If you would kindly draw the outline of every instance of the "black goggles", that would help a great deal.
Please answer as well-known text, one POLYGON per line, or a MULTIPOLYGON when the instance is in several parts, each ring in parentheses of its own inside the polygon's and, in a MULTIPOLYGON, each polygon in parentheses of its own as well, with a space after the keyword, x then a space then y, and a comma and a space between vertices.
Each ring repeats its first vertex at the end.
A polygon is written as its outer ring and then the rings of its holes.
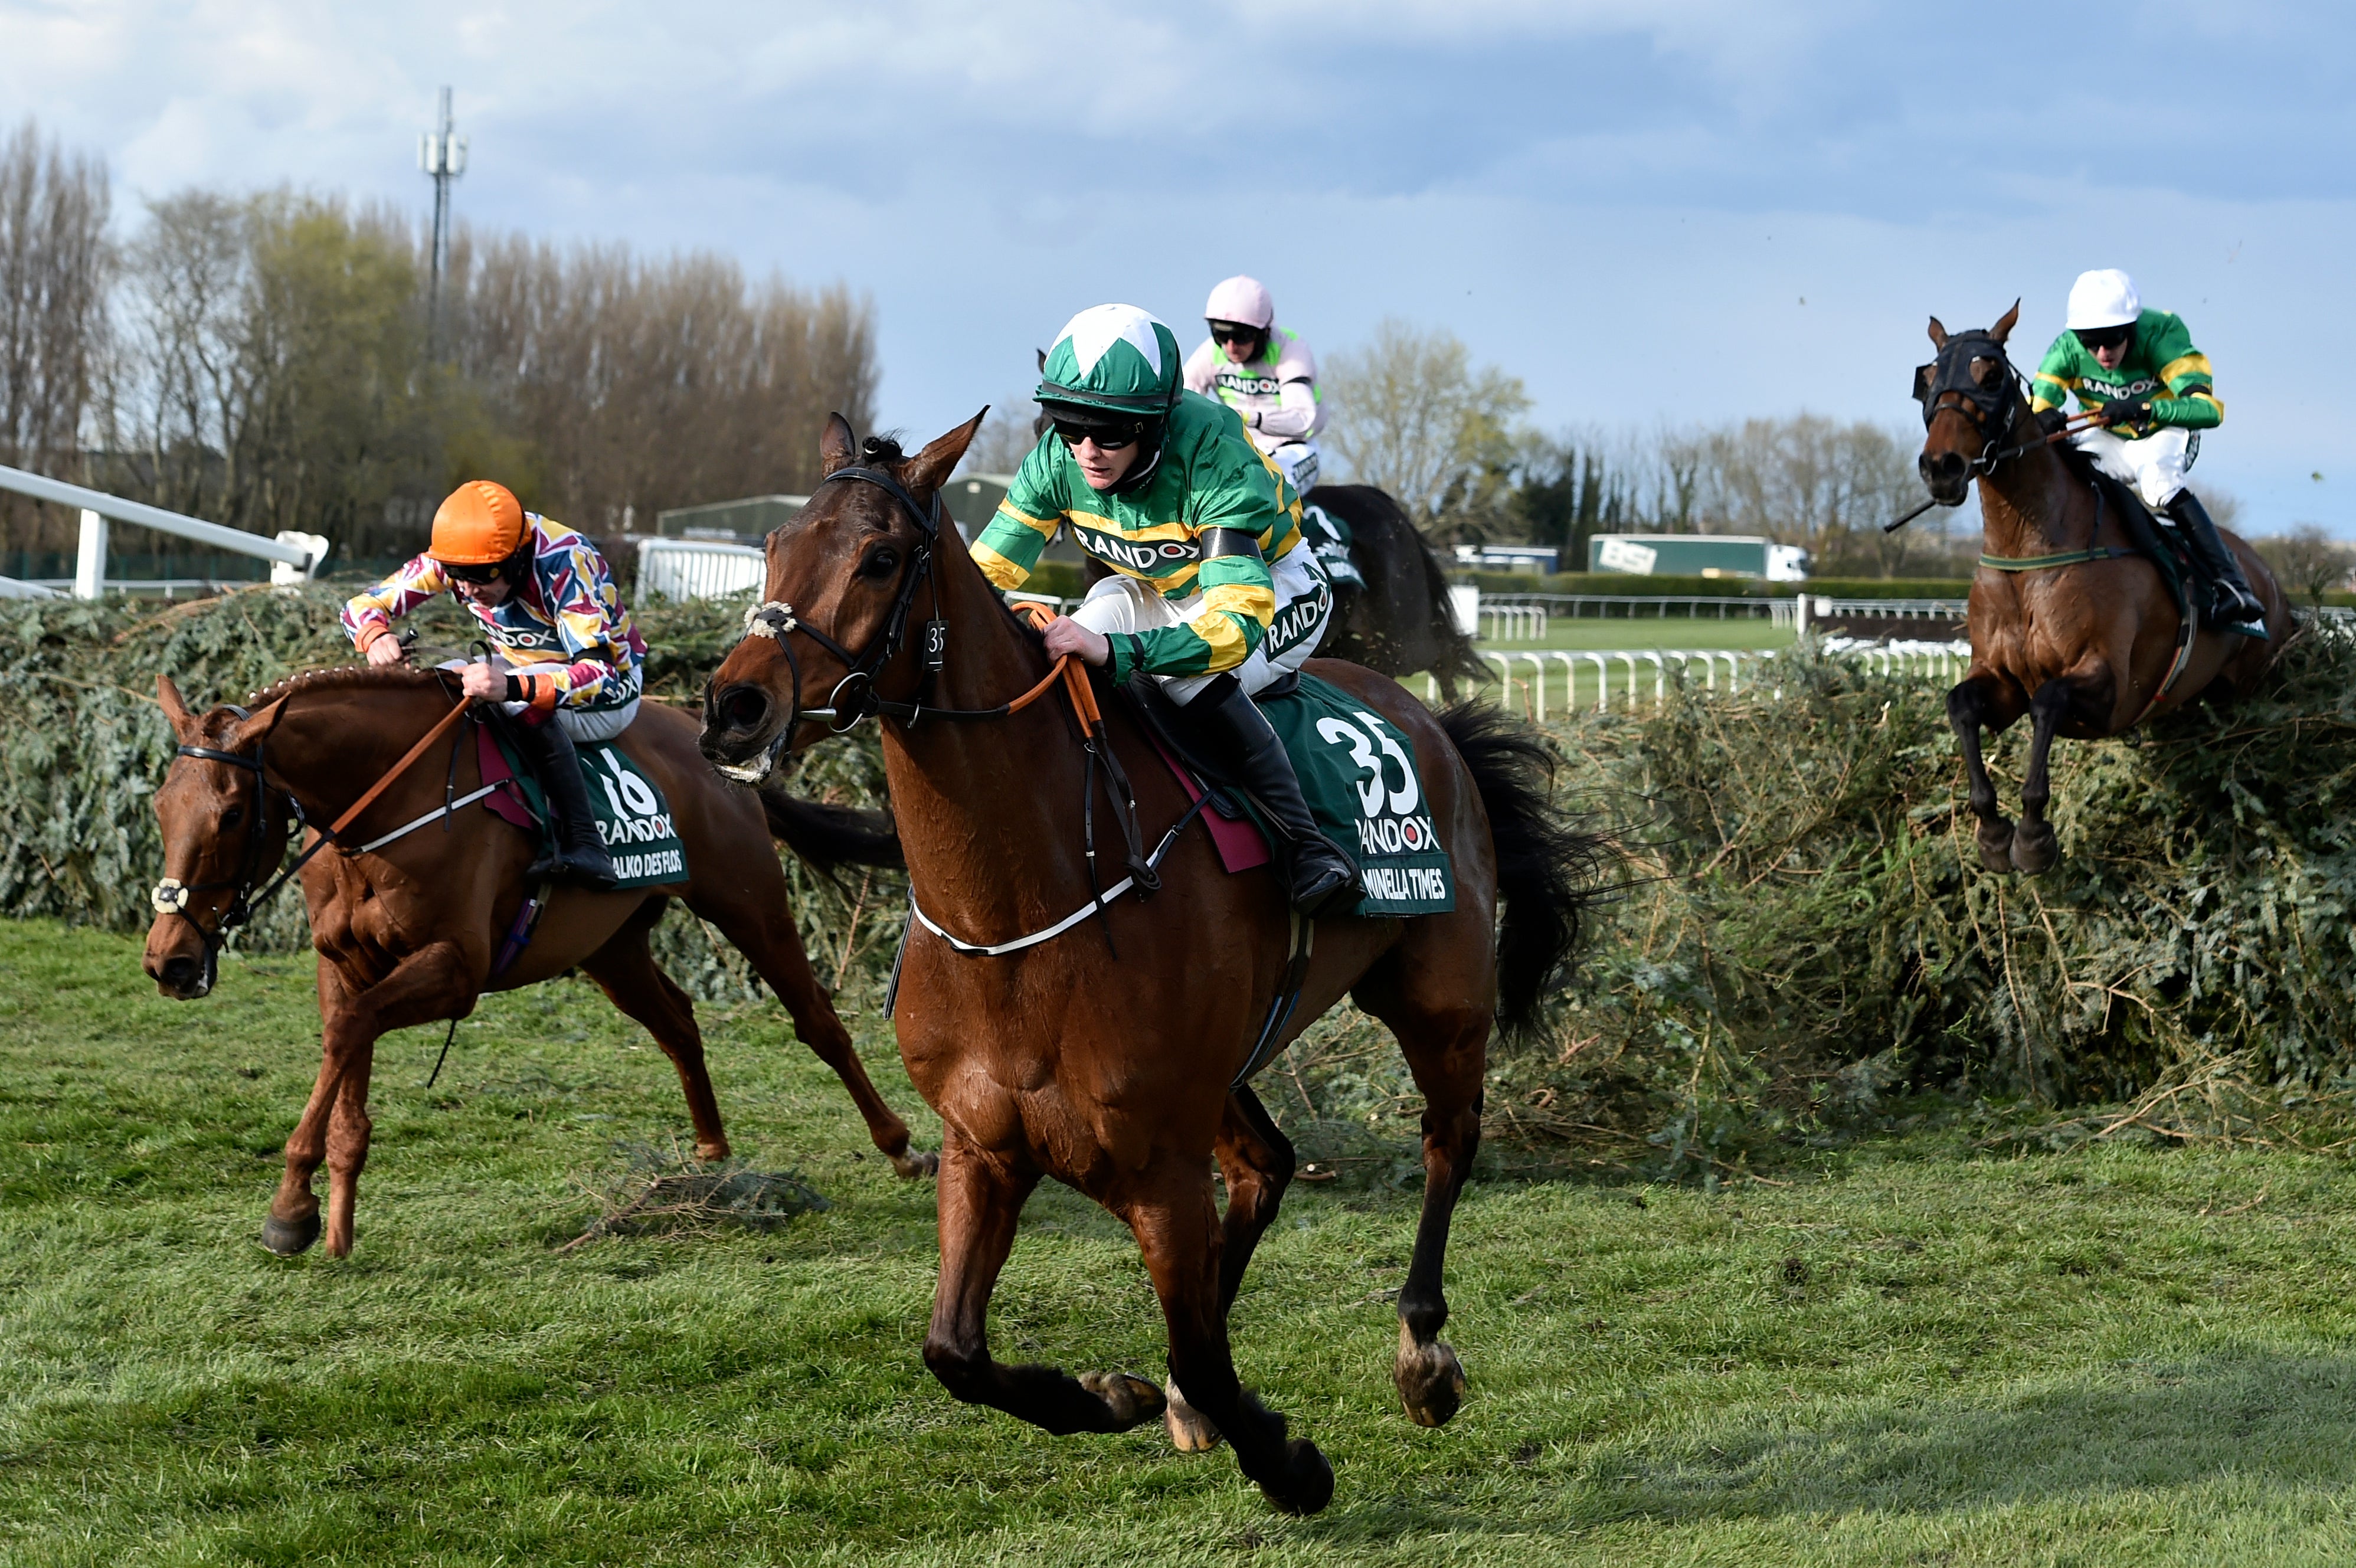
POLYGON ((1258 339, 1263 334, 1263 329, 1246 325, 1211 320, 1208 324, 1211 337, 1221 343, 1248 342, 1258 339))
POLYGON ((2083 347, 2089 350, 2123 347, 2133 336, 2134 327, 2131 323, 2104 328, 2073 329, 2073 334, 2083 347))
POLYGON ((1058 419, 1053 421, 1055 432, 1067 446, 1076 449, 1085 442, 1093 441, 1099 450, 1108 452, 1123 450, 1138 440, 1141 432, 1135 426, 1115 427, 1058 419))
POLYGON ((456 581, 477 586, 487 585, 499 580, 505 569, 506 562, 496 562, 485 564, 458 564, 443 562, 443 569, 447 576, 456 581))

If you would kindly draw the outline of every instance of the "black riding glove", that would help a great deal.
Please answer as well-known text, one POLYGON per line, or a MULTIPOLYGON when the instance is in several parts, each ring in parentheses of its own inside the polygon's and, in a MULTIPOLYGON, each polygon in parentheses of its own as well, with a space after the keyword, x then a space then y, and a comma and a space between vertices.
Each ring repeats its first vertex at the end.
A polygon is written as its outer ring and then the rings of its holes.
POLYGON ((2052 407, 2037 413, 2035 417, 2040 432, 2049 437, 2060 432, 2067 423, 2069 417, 2063 410, 2052 407))
POLYGON ((2149 401, 2145 400, 2123 400, 2104 404, 2102 411, 2106 427, 2115 429, 2150 424, 2152 418, 2152 410, 2149 401))

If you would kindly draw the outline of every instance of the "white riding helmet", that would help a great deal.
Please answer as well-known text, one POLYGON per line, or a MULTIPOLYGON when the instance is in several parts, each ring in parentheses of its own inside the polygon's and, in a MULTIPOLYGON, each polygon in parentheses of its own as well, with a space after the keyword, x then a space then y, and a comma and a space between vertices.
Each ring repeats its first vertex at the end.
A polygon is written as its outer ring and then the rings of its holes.
POLYGON ((2140 316, 2140 300, 2136 285, 2128 274, 2115 268, 2083 272, 2068 293, 2067 330, 2094 329, 2134 325, 2140 316))
POLYGON ((1223 281, 1212 290, 1203 314, 1207 320, 1230 322, 1267 331, 1274 321, 1272 296, 1261 283, 1248 276, 1239 275, 1223 281))

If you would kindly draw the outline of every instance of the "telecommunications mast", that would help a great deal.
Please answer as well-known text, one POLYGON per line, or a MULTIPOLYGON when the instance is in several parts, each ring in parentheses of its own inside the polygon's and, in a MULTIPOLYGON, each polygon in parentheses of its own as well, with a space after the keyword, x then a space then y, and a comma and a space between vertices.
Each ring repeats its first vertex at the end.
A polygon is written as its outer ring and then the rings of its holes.
POLYGON ((429 286, 429 325, 438 334, 440 289, 447 263, 452 183, 465 172, 468 144, 467 139, 455 134, 451 87, 440 88, 437 129, 422 134, 419 140, 419 165, 434 184, 434 199, 429 286))

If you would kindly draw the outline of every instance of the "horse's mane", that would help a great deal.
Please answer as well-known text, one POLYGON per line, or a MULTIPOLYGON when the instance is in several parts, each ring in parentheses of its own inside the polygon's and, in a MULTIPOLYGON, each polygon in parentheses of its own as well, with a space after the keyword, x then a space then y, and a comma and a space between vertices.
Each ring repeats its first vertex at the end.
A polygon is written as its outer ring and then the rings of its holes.
POLYGON ((411 688, 444 685, 442 671, 398 666, 349 665, 300 672, 250 695, 244 706, 254 710, 295 694, 313 694, 369 688, 386 689, 411 688))

